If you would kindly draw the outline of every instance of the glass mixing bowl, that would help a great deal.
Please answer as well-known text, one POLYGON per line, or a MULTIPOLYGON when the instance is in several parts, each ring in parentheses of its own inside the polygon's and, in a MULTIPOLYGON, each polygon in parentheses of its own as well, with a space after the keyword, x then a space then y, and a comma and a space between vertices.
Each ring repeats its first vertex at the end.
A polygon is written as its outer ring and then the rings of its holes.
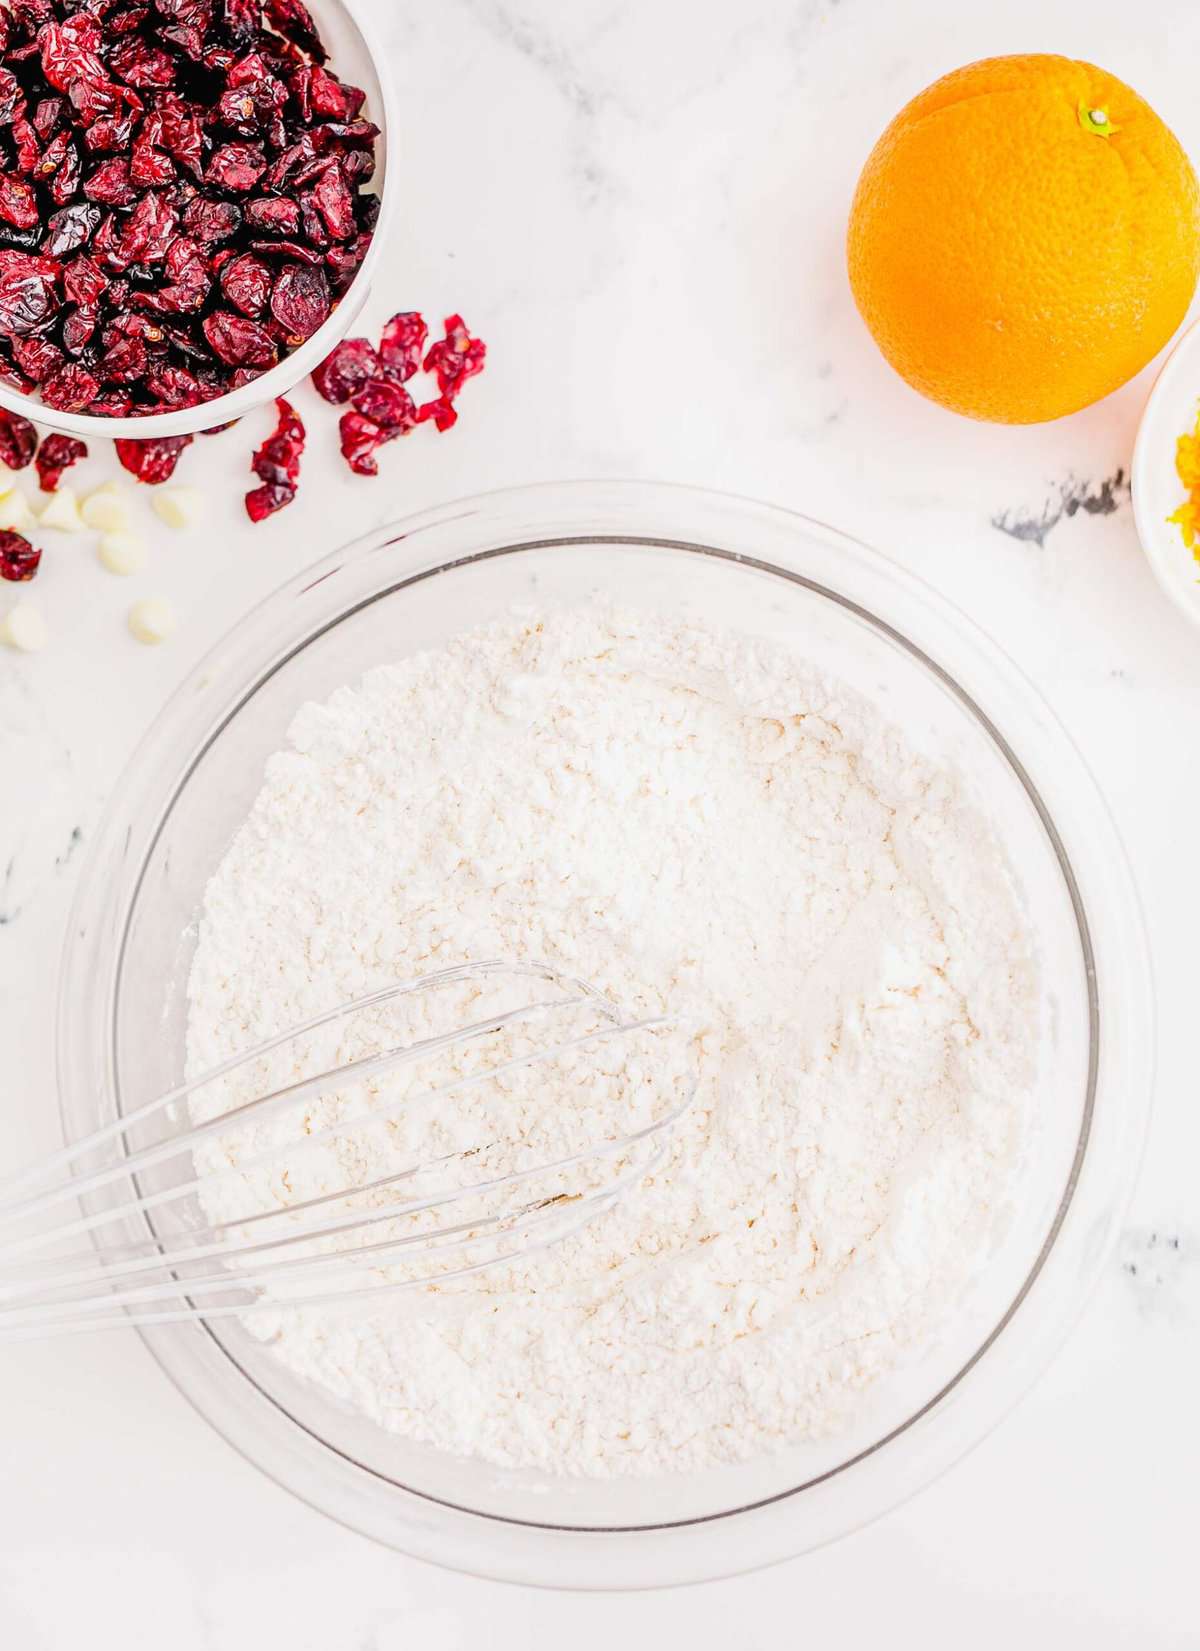
POLYGON ((77 1138, 173 1084, 182 1075, 187 975, 201 896, 298 706, 391 661, 529 602, 554 603, 597 593, 640 608, 694 613, 754 633, 786 638, 885 710, 922 752, 954 764, 1007 850, 1040 951, 1045 991, 1035 1137, 1024 1159, 1018 1208, 996 1253, 938 1341, 873 1388, 851 1433, 741 1465, 656 1480, 567 1481, 460 1460, 388 1434, 289 1372, 239 1322, 161 1327, 142 1333, 165 1370, 218 1431, 281 1483, 337 1519, 411 1554, 492 1577, 563 1587, 645 1587, 728 1575, 807 1550, 864 1523, 921 1487, 985 1434, 1040 1370, 1076 1315, 1103 1262, 1136 1170, 1152 1082, 1152 1003, 1142 923, 1120 844, 1093 782, 1061 727, 1009 660, 961 613, 884 557, 815 522, 767 506, 663 485, 578 483, 518 490, 456 503, 372 534, 306 571, 245 617, 168 703, 122 778, 91 849, 66 945, 59 1003, 60 1090, 66 1131, 77 1138))

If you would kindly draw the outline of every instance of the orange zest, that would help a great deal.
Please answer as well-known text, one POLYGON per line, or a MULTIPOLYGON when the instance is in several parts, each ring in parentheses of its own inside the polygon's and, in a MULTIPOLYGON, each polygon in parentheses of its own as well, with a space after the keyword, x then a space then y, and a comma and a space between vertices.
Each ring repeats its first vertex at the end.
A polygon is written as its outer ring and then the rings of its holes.
POLYGON ((1200 562, 1200 437, 1200 413, 1192 433, 1182 435, 1177 439, 1176 454, 1176 470, 1180 480, 1188 491, 1188 497, 1167 520, 1179 526, 1184 544, 1200 562))

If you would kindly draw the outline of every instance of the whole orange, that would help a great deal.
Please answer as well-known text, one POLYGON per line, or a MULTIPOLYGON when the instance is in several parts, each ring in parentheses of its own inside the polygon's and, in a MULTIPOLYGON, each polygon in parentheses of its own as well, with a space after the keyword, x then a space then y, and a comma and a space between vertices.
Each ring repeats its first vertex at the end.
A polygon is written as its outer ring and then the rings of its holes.
POLYGON ((1197 180, 1182 147, 1153 110, 1121 80, 1089 64, 1049 54, 986 59, 949 73, 902 109, 878 141, 857 184, 848 231, 848 266, 855 301, 885 358, 916 390, 969 417, 1013 423, 1039 422, 1073 412, 1108 394, 1140 370, 1171 337, 1188 308, 1196 284, 1200 243, 1197 180))

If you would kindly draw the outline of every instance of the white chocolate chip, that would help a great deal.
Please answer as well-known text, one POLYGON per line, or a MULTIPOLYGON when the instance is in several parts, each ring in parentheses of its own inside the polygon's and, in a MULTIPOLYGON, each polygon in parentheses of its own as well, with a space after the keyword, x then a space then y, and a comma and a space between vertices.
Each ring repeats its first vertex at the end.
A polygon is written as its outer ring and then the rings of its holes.
POLYGON ((162 599, 149 598, 136 603, 129 611, 127 622, 130 632, 138 641, 148 644, 155 644, 164 640, 174 631, 176 624, 175 614, 169 603, 162 599))
POLYGON ((51 494, 39 517, 40 524, 44 527, 70 533, 79 533, 85 531, 85 524, 80 513, 75 493, 69 486, 62 485, 51 494))
POLYGON ((147 557, 146 547, 142 538, 127 532, 113 531, 102 534, 98 544, 98 557, 103 566, 112 573, 120 575, 130 575, 139 571, 144 567, 147 557))
POLYGON ((165 524, 177 530, 187 529, 197 524, 204 516, 206 501, 201 491, 195 487, 180 486, 156 489, 151 502, 156 513, 165 524))
POLYGON ((14 487, 0 498, 0 530, 11 530, 26 533, 36 524, 36 519, 22 490, 18 487, 14 487))
POLYGON ((80 512, 83 522, 90 528, 106 534, 124 534, 130 526, 130 518, 126 492, 117 483, 109 482, 94 490, 83 502, 80 512))
POLYGON ((23 652, 37 652, 47 644, 48 632, 45 621, 39 609, 26 600, 13 606, 0 622, 0 639, 9 646, 23 652))

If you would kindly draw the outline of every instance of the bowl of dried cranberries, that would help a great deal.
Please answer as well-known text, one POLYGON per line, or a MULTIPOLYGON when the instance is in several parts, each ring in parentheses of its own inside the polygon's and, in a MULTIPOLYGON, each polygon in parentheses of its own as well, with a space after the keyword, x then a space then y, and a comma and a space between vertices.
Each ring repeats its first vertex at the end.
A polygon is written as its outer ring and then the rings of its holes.
POLYGON ((384 186, 396 125, 387 73, 352 0, 0 0, 0 406, 74 436, 173 437, 222 425, 291 388, 330 354, 360 311, 387 228, 390 197, 384 186))

